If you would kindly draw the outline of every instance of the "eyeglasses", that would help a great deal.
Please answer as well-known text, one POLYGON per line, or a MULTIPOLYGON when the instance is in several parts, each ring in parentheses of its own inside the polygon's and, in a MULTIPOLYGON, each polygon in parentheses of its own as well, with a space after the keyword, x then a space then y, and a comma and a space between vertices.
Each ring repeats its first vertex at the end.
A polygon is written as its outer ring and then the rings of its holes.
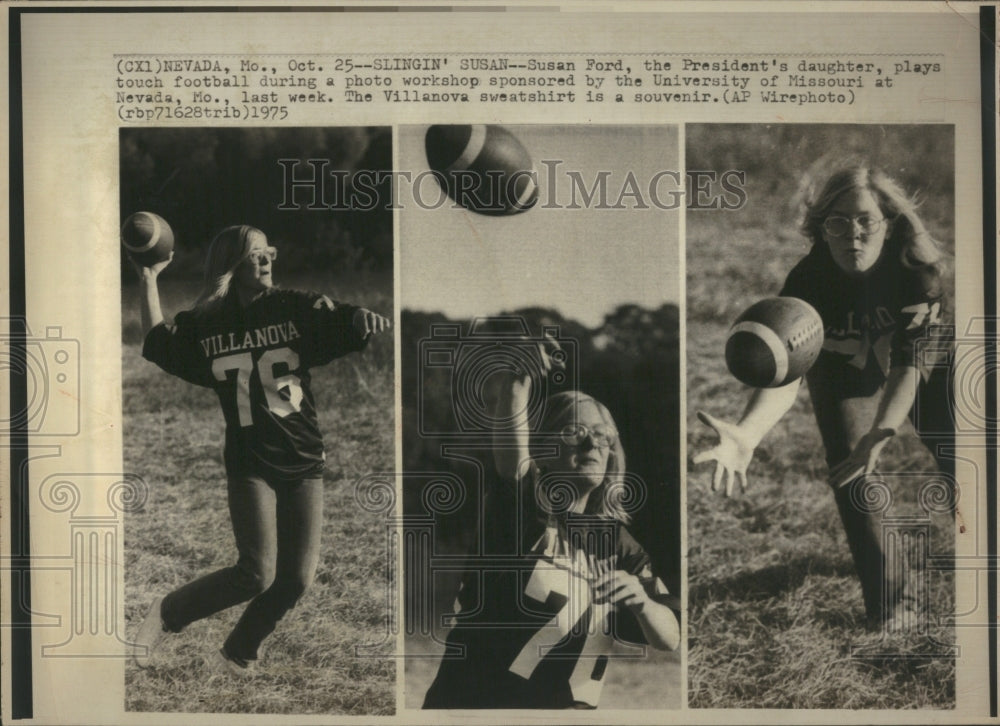
POLYGON ((271 245, 261 250, 255 250, 249 253, 247 257, 248 260, 259 266, 263 264, 265 260, 274 261, 277 257, 277 249, 271 245))
POLYGON ((845 236, 852 233, 854 224, 857 223, 861 232, 866 235, 876 233, 887 220, 864 214, 851 217, 836 215, 828 216, 823 222, 822 228, 827 234, 837 237, 845 236))
POLYGON ((579 446, 589 437, 595 447, 612 447, 618 439, 618 432, 610 425, 599 424, 593 427, 578 424, 565 426, 560 433, 560 440, 569 445, 579 446))

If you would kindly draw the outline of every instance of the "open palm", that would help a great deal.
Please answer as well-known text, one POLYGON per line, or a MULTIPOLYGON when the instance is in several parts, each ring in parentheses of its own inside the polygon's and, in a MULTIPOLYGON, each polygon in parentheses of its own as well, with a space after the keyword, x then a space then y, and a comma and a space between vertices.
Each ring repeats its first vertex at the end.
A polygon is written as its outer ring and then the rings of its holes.
POLYGON ((719 437, 718 443, 713 447, 696 455, 693 459, 693 463, 698 464, 709 461, 715 461, 715 468, 712 481, 712 491, 716 491, 722 486, 726 496, 731 496, 734 482, 739 479, 741 489, 745 492, 747 485, 746 470, 753 457, 754 445, 744 431, 737 425, 716 418, 700 410, 697 415, 700 421, 713 429, 719 437))

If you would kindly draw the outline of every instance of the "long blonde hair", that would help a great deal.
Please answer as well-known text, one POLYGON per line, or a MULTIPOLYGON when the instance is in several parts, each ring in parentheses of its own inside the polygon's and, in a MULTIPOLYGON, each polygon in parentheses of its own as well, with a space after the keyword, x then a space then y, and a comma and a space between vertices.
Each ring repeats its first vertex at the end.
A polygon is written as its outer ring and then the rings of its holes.
POLYGON ((260 230, 249 225, 234 225, 225 228, 216 235, 209 248, 205 264, 203 288, 193 307, 200 311, 210 311, 222 303, 230 293, 235 270, 248 257, 253 241, 258 235, 266 240, 266 235, 260 230))
MULTIPOLYGON (((602 483, 590 493, 586 507, 587 513, 597 515, 627 523, 630 518, 622 503, 631 499, 626 489, 625 475, 626 471, 625 453, 618 435, 610 447, 604 479, 602 483)), ((560 431, 564 426, 576 423, 577 409, 581 404, 589 403, 595 406, 605 424, 618 430, 610 411, 603 404, 592 397, 579 391, 567 391, 551 395, 546 399, 541 431, 546 432, 560 431)), ((539 446, 547 443, 547 435, 533 436, 533 444, 539 446)))
POLYGON ((943 264, 941 250, 918 216, 916 201, 905 193, 899 184, 881 170, 860 164, 841 169, 830 176, 815 199, 808 201, 801 230, 814 244, 823 242, 822 225, 834 205, 843 194, 853 191, 869 191, 875 198, 891 226, 886 241, 889 250, 893 251, 904 268, 933 270, 941 275, 943 264))

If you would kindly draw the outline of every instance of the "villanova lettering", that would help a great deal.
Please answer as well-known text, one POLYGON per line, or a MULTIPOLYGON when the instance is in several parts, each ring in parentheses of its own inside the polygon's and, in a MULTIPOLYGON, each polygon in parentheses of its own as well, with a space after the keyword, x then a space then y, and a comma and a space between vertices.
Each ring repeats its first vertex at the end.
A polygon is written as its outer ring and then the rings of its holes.
POLYGON ((859 337, 866 331, 873 333, 877 337, 894 328, 896 323, 890 311, 885 306, 877 306, 873 317, 866 313, 862 314, 859 321, 853 311, 849 311, 847 315, 847 325, 843 328, 831 327, 826 331, 828 336, 840 338, 859 337))
POLYGON ((206 357, 211 357, 229 352, 256 348, 285 343, 301 337, 292 320, 246 331, 242 337, 237 333, 219 334, 199 340, 206 357))

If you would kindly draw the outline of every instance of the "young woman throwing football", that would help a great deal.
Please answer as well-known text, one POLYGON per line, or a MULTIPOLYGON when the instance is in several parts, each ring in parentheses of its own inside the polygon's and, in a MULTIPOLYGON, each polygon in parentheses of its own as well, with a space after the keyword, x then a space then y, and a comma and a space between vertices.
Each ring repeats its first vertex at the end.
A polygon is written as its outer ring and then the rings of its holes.
MULTIPOLYGON (((943 472, 953 475, 954 462, 946 456, 951 437, 945 430, 952 420, 948 405, 948 365, 917 353, 917 341, 934 334, 944 304, 943 257, 904 191, 883 172, 860 165, 835 172, 808 206, 802 228, 812 243, 811 251, 790 271, 780 294, 804 299, 816 308, 824 322, 825 338, 818 360, 805 377, 825 450, 831 485, 861 583, 869 623, 876 627, 915 607, 901 574, 887 567, 879 516, 865 506, 881 451, 909 415, 943 472), (920 407, 913 406, 920 387, 920 407)), ((695 463, 715 460, 712 490, 723 487, 728 496, 736 480, 746 489, 746 470, 760 441, 791 407, 797 395, 799 380, 780 388, 754 389, 742 418, 735 424, 699 412, 699 418, 719 435, 718 445, 693 457, 695 463)), ((935 344, 934 349, 947 350, 947 345, 935 344)))
POLYGON ((389 328, 387 318, 362 308, 337 303, 322 295, 275 288, 271 273, 277 253, 262 231, 245 225, 224 228, 211 243, 206 263, 204 288, 191 310, 179 313, 172 326, 163 321, 156 279, 170 260, 137 269, 141 283, 144 357, 184 380, 216 391, 226 422, 225 455, 229 508, 238 556, 235 564, 203 576, 154 601, 135 640, 134 657, 140 667, 147 666, 157 641, 166 633, 177 633, 190 623, 246 601, 251 601, 216 656, 219 664, 239 674, 257 661, 260 645, 311 584, 318 561, 322 523, 324 450, 308 370, 365 347, 370 337, 389 328))
MULTIPOLYGON (((664 649, 676 649, 680 636, 677 618, 668 603, 676 604, 650 566, 649 556, 627 531, 621 502, 625 471, 625 455, 611 414, 599 401, 577 391, 556 394, 545 400, 540 429, 531 433, 527 413, 533 383, 530 374, 511 371, 495 374, 491 419, 500 423, 492 436, 495 472, 487 476, 481 537, 482 551, 472 556, 458 597, 460 608, 436 677, 425 696, 424 709, 480 708, 596 708, 612 640, 618 638, 664 649)), ((542 370, 554 364, 543 343, 539 345, 542 370)))

